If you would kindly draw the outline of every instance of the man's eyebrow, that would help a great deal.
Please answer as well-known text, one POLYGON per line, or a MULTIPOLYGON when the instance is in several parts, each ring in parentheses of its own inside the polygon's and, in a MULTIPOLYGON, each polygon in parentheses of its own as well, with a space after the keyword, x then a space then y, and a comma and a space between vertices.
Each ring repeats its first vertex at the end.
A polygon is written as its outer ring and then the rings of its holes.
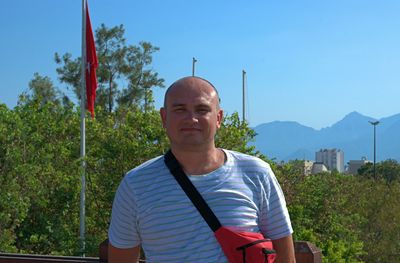
POLYGON ((173 107, 182 107, 186 105, 183 103, 174 103, 170 106, 173 107))
MULTIPOLYGON (((211 105, 210 105, 206 103, 200 103, 193 106, 196 108, 211 108, 211 105)), ((172 108, 185 107, 188 105, 184 103, 182 103, 176 102, 178 103, 173 103, 171 106, 172 108)))
POLYGON ((212 107, 208 104, 199 104, 194 106, 197 108, 210 108, 212 107))

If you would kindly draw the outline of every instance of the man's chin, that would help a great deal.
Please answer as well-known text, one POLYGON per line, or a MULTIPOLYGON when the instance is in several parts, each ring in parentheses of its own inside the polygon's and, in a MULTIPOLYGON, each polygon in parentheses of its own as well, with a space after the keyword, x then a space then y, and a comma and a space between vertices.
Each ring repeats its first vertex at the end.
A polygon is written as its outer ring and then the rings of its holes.
POLYGON ((210 144, 210 142, 203 139, 203 138, 186 137, 184 138, 180 138, 180 140, 173 143, 172 144, 177 147, 179 148, 191 150, 195 150, 205 148, 210 144))

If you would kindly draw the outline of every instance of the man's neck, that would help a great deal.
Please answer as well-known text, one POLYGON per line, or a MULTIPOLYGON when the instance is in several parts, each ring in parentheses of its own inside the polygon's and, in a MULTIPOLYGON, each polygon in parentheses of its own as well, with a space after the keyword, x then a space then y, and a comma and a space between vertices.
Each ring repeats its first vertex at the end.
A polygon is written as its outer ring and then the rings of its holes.
POLYGON ((223 165, 225 161, 225 153, 220 149, 213 147, 207 149, 197 150, 186 150, 178 149, 172 146, 171 149, 174 155, 181 165, 186 174, 195 175, 200 175, 209 173, 215 170, 223 165))

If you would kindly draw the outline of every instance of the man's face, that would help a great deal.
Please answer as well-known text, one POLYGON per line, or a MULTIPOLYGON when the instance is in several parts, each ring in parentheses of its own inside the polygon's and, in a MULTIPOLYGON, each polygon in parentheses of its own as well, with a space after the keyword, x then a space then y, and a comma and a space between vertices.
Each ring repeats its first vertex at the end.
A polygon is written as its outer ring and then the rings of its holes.
POLYGON ((160 110, 164 128, 165 128, 168 136, 173 147, 188 150, 196 150, 204 148, 214 147, 214 137, 216 132, 220 127, 222 119, 223 113, 218 104, 218 97, 214 89, 208 83, 203 80, 195 78, 186 78, 177 82, 173 88, 168 92, 165 107, 160 110))

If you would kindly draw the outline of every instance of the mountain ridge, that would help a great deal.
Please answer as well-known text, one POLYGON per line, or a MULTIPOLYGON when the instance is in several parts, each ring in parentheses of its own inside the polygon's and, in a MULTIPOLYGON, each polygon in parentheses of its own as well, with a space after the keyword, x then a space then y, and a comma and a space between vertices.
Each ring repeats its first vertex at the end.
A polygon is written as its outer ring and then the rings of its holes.
MULTIPOLYGON (((294 159, 303 159, 314 160, 316 150, 327 148, 336 148, 344 151, 345 161, 361 159, 363 156, 372 161, 373 157, 373 126, 368 122, 378 120, 355 111, 353 111, 343 117, 343 118, 332 125, 318 130, 295 121, 275 121, 258 125, 254 129, 257 133, 255 140, 252 144, 261 152, 270 158, 282 161, 286 161, 294 159)), ((376 128, 377 161, 388 159, 393 159, 400 160, 400 113, 379 119, 380 123, 376 128)))

